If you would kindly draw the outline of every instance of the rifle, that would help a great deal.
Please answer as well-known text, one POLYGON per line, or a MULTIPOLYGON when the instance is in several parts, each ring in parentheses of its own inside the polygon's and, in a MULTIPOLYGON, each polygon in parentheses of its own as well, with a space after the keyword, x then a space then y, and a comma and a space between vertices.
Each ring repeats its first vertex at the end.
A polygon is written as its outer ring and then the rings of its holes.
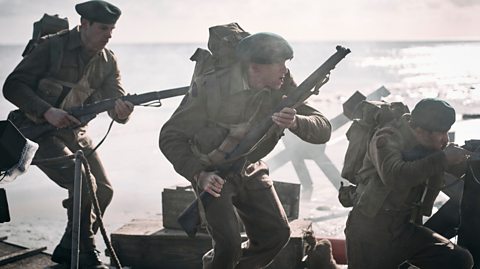
MULTIPOLYGON (((139 94, 128 95, 117 98, 106 99, 89 104, 79 106, 66 110, 70 114, 75 117, 81 122, 81 126, 85 125, 94 118, 95 118, 97 114, 113 109, 115 106, 115 102, 119 99, 130 102, 134 105, 144 105, 146 106, 154 104, 159 107, 161 104, 160 100, 177 96, 183 95, 188 91, 189 86, 181 87, 159 91, 155 91, 139 94)), ((30 123, 27 124, 15 124, 21 133, 28 139, 33 140, 48 132, 56 129, 57 128, 47 123, 36 124, 30 123)), ((12 116, 11 122, 18 122, 15 119, 16 116, 12 116)))
MULTIPOLYGON (((286 107, 292 107, 298 103, 304 101, 313 94, 318 94, 318 89, 326 83, 329 79, 330 73, 335 67, 351 50, 337 45, 336 52, 329 59, 318 68, 308 77, 294 90, 276 106, 270 115, 262 120, 256 125, 251 128, 246 135, 233 150, 225 155, 225 161, 211 169, 218 172, 216 173, 223 178, 230 173, 234 173, 240 171, 243 167, 245 163, 245 159, 244 155, 250 151, 263 137, 274 123, 270 116, 286 107)), ((207 192, 202 192, 180 215, 177 220, 189 237, 194 237, 197 231, 197 228, 200 223, 200 214, 198 204, 200 199, 203 206, 206 207, 215 198, 207 192)))
MULTIPOLYGON (((474 139, 466 140, 464 145, 460 146, 463 148, 471 152, 470 157, 467 163, 467 170, 462 172, 468 173, 471 168, 471 165, 475 163, 478 165, 478 161, 480 160, 480 140, 474 139)), ((428 149, 422 146, 417 146, 412 149, 402 152, 402 157, 404 161, 413 161, 422 159, 435 152, 437 150, 428 149)), ((437 228, 446 226, 440 224, 439 220, 443 221, 444 218, 456 215, 448 211, 452 207, 444 206, 435 214, 438 214, 436 218, 431 218, 425 225, 430 228, 435 227, 437 228)), ((421 214, 421 207, 424 201, 427 190, 425 186, 421 198, 416 202, 412 212, 411 219, 412 222, 420 223, 422 215, 421 214)), ((455 193, 455 189, 450 189, 448 188, 457 183, 460 178, 459 178, 452 182, 441 188, 450 198, 450 200, 446 202, 450 204, 459 203, 459 201, 455 201, 454 197, 461 198, 462 194, 455 193)), ((455 175, 456 178, 459 175, 455 175)))

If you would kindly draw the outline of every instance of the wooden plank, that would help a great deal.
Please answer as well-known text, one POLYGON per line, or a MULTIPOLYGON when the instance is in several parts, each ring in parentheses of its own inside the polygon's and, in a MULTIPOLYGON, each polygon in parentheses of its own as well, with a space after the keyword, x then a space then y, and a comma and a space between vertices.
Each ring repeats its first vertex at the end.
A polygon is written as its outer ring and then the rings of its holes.
MULTIPOLYGON (((156 268, 160 265, 165 269, 174 269, 178 268, 187 269, 202 269, 202 255, 212 248, 212 242, 208 234, 199 232, 195 238, 189 238, 182 230, 170 229, 159 229, 161 226, 161 220, 157 219, 150 219, 144 220, 136 219, 111 234, 112 243, 123 266, 130 266, 134 268, 151 269, 156 268)), ((290 223, 292 232, 290 241, 284 249, 278 255, 268 269, 301 269, 301 260, 304 255, 304 251, 305 243, 303 237, 305 232, 311 230, 312 225, 311 221, 303 220, 296 220, 290 223)), ((242 235, 243 239, 246 240, 246 236, 242 235)))
POLYGON ((128 235, 151 235, 163 229, 162 223, 161 219, 134 219, 130 221, 132 222, 126 224, 121 227, 116 231, 115 230, 115 234, 128 235))
POLYGON ((160 219, 149 219, 147 220, 135 220, 111 234, 111 240, 122 265, 136 268, 149 269, 158 268, 160 264, 164 268, 171 268, 198 269, 202 267, 201 262, 201 258, 205 252, 211 248, 211 240, 208 234, 198 233, 195 238, 189 238, 182 230, 162 229, 157 229, 163 225, 160 219))
POLYGON ((16 251, 6 255, 0 257, 0 266, 10 263, 33 256, 42 252, 46 250, 46 247, 40 247, 42 248, 30 249, 25 249, 16 251))

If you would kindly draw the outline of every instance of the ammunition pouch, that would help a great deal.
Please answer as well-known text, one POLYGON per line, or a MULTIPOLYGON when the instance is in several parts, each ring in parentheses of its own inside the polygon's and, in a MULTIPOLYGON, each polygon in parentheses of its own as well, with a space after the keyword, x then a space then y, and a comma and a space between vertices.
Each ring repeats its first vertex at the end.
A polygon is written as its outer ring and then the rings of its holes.
POLYGON ((228 134, 228 129, 218 126, 209 126, 199 130, 194 136, 191 142, 191 149, 194 155, 199 158, 202 163, 208 166, 213 164, 211 160, 209 159, 208 154, 218 148, 222 142, 228 134))
POLYGON ((53 106, 59 108, 63 109, 67 109, 83 104, 90 96, 95 90, 88 87, 88 83, 81 83, 87 79, 83 79, 77 84, 58 80, 51 78, 44 78, 39 81, 37 93, 39 96, 41 98, 53 106))
POLYGON ((342 181, 339 190, 338 197, 339 201, 345 208, 352 207, 355 205, 357 197, 356 190, 357 186, 353 185, 349 185, 345 186, 342 181))
POLYGON ((63 100, 62 96, 64 97, 70 90, 59 81, 54 79, 44 78, 39 81, 37 91, 37 95, 42 99, 51 105, 58 108, 63 100))

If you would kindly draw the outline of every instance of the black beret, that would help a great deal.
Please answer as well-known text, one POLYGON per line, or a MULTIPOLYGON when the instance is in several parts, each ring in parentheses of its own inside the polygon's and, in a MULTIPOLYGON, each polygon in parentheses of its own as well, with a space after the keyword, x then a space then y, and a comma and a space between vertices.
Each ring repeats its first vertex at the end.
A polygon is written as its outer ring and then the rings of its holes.
POLYGON ((293 50, 289 43, 282 37, 276 34, 263 32, 251 35, 242 39, 237 46, 236 50, 236 54, 239 59, 245 62, 251 62, 261 64, 269 64, 294 58, 293 57, 293 50))
POLYGON ((411 116, 411 120, 413 125, 429 131, 445 132, 449 130, 455 121, 456 116, 454 108, 445 101, 433 98, 426 98, 417 103, 412 111, 411 116))
POLYGON ((119 8, 105 1, 97 0, 93 0, 82 3, 76 5, 75 8, 78 14, 82 17, 88 20, 93 22, 97 22, 107 24, 115 24, 121 14, 121 12, 119 8))

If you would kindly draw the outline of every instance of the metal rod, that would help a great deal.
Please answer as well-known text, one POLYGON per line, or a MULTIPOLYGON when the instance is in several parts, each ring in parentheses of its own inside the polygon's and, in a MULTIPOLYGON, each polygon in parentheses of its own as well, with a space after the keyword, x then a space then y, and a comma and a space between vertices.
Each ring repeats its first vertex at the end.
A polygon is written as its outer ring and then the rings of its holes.
POLYGON ((71 264, 70 269, 79 269, 79 255, 80 233, 80 219, 81 211, 82 177, 82 158, 84 154, 82 150, 78 150, 75 154, 75 164, 74 187, 73 215, 72 236, 71 264))

